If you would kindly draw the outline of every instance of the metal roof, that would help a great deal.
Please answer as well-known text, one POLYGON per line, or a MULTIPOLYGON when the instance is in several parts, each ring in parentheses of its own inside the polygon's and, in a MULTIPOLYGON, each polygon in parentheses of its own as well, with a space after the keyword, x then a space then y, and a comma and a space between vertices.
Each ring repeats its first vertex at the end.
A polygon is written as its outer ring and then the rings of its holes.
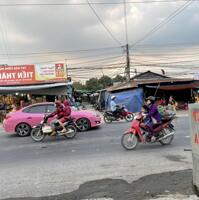
POLYGON ((51 88, 60 87, 69 85, 71 84, 65 83, 51 83, 53 84, 49 84, 33 85, 17 86, 0 86, 0 92, 3 91, 14 91, 19 92, 17 91, 32 90, 44 89, 51 88))
MULTIPOLYGON (((133 80, 127 83, 122 83, 118 85, 107 88, 108 91, 112 92, 122 90, 134 89, 140 86, 144 86, 148 84, 153 84, 155 85, 159 84, 164 83, 173 84, 166 87, 172 87, 172 85, 176 83, 180 83, 178 84, 183 85, 181 88, 185 87, 188 83, 190 89, 190 84, 195 82, 197 82, 190 78, 182 78, 184 79, 176 78, 164 78, 162 79, 147 79, 143 80, 141 79, 137 80, 133 80)), ((193 85, 192 85, 193 87, 195 86, 193 85)))
POLYGON ((21 93, 33 94, 42 95, 64 95, 68 94, 69 91, 71 87, 68 86, 71 86, 71 83, 50 83, 52 84, 47 84, 33 85, 15 86, 1 86, 0 89, 0 94, 4 94, 21 93))

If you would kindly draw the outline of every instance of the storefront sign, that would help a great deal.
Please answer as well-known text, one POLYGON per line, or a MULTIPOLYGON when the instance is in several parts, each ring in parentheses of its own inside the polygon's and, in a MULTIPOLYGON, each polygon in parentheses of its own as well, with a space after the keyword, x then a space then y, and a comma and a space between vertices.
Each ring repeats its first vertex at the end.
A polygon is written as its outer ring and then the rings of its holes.
POLYGON ((192 149, 193 167, 193 185, 196 191, 198 191, 199 187, 199 104, 195 103, 196 104, 189 104, 189 113, 190 131, 191 139, 192 149))
POLYGON ((59 64, 36 65, 29 65, 9 66, 0 66, 0 84, 1 86, 10 85, 23 85, 30 84, 56 82, 65 82, 66 80, 66 75, 65 68, 63 63, 59 63, 59 64))
POLYGON ((198 151, 198 155, 199 153, 199 104, 192 104, 190 105, 189 106, 190 125, 191 135, 192 148, 194 148, 194 150, 198 151))

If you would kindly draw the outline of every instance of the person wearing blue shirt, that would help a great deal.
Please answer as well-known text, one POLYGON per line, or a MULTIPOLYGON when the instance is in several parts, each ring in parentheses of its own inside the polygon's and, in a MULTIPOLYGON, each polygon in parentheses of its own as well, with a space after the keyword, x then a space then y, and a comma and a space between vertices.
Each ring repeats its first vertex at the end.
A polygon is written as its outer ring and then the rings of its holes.
POLYGON ((110 107, 112 112, 114 113, 117 109, 117 105, 115 101, 116 97, 114 96, 111 97, 110 107))
POLYGON ((112 95, 110 104, 111 110, 111 111, 117 119, 118 118, 119 118, 121 114, 121 108, 117 105, 115 101, 116 97, 117 96, 113 96, 112 95))

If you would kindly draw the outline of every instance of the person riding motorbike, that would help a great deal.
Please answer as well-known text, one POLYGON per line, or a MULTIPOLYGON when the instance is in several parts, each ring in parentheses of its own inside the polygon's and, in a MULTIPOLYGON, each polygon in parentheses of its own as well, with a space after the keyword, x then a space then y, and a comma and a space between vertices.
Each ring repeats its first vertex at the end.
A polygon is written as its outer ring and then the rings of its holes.
POLYGON ((157 107, 155 104, 155 97, 151 96, 150 95, 147 99, 146 97, 146 105, 147 105, 149 110, 148 111, 148 115, 151 119, 151 123, 148 125, 149 129, 149 133, 151 137, 151 141, 155 141, 156 140, 156 136, 154 134, 153 130, 154 126, 156 126, 160 124, 161 124, 161 117, 157 107))
POLYGON ((119 118, 121 111, 120 112, 120 107, 116 104, 115 99, 116 101, 116 96, 112 96, 111 99, 110 105, 111 109, 111 111, 114 115, 115 116, 118 118, 119 118))
POLYGON ((71 115, 71 110, 70 103, 66 98, 63 103, 64 104, 63 113, 63 117, 59 120, 62 124, 64 128, 63 128, 62 132, 66 133, 67 131, 68 130, 64 127, 64 123, 68 121, 70 119, 71 115))
POLYGON ((55 111, 49 115, 48 114, 47 118, 51 118, 55 116, 56 116, 56 119, 51 122, 51 125, 53 128, 54 129, 51 135, 52 136, 56 134, 55 129, 55 124, 58 123, 59 123, 62 128, 62 132, 66 132, 66 130, 63 123, 64 123, 64 122, 63 118, 65 114, 64 113, 64 107, 60 100, 56 100, 55 105, 56 103, 56 111, 55 111))
POLYGON ((149 127, 147 126, 151 124, 151 119, 149 115, 148 116, 149 110, 149 109, 147 105, 143 105, 141 109, 141 110, 143 117, 143 125, 147 127, 149 127))

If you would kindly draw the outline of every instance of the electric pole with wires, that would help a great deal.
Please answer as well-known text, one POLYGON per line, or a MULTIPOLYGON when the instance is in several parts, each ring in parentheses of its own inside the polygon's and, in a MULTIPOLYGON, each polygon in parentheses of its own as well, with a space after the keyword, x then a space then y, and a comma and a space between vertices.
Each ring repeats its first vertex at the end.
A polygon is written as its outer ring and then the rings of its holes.
POLYGON ((126 4, 126 0, 123 0, 124 10, 124 19, 126 38, 126 44, 125 48, 126 58, 126 64, 125 71, 126 81, 129 82, 130 80, 130 62, 129 51, 128 38, 128 34, 127 19, 127 15, 126 4))
POLYGON ((126 49, 125 47, 126 53, 126 66, 125 70, 126 80, 128 83, 130 80, 130 63, 129 50, 129 46, 130 45, 126 44, 126 49))

